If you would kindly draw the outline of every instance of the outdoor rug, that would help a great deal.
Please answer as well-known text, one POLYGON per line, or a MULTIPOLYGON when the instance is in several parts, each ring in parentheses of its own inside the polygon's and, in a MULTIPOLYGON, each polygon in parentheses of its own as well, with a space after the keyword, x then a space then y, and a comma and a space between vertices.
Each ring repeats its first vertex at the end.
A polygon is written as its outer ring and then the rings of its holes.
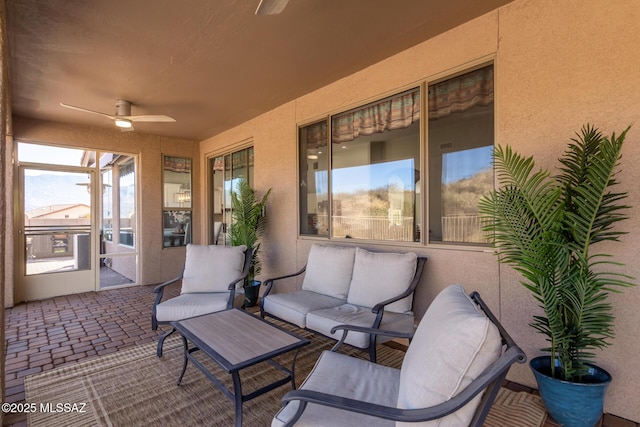
MULTIPOLYGON (((190 362, 180 387, 176 385, 183 361, 182 341, 177 337, 172 337, 165 342, 163 358, 156 358, 156 344, 143 345, 26 377, 25 382, 26 403, 37 405, 38 411, 28 414, 28 426, 42 426, 71 427, 90 426, 125 426, 129 427, 153 425, 172 426, 232 426, 234 421, 234 405, 190 362)), ((538 397, 525 393, 516 393, 503 388, 484 425, 495 427, 540 427, 544 421, 546 414, 538 397)), ((270 426, 273 415, 280 409, 280 399, 290 388, 284 386, 243 404, 243 426, 270 426)), ((296 362, 296 383, 300 384, 312 368, 320 353, 334 344, 332 340, 296 328, 296 333, 311 339, 311 344, 301 349, 296 362)), ((241 371, 243 390, 246 394, 269 380, 283 374, 265 363, 241 371)), ((399 368, 405 352, 381 344, 378 351, 378 363, 399 368)), ((232 390, 231 377, 205 357, 198 357, 232 390)), ((344 345, 340 352, 365 358, 362 351, 344 345)), ((293 353, 275 359, 289 367, 293 353)))

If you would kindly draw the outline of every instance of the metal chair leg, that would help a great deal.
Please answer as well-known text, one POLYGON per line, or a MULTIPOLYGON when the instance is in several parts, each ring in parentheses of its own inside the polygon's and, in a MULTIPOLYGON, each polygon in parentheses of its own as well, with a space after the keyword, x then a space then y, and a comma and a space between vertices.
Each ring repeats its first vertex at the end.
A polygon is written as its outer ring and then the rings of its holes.
POLYGON ((157 347, 157 357, 162 357, 162 352, 163 344, 166 338, 175 332, 176 330, 177 329, 173 328, 172 329, 160 337, 157 347))

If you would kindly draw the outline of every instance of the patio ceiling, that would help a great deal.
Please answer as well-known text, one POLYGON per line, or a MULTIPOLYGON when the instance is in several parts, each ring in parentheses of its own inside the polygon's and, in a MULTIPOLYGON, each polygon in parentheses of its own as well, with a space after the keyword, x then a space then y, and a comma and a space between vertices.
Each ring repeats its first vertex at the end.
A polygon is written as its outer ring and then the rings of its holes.
POLYGON ((80 1, 56 0, 5 0, 10 53, 10 74, 13 114, 40 119, 111 128, 114 122, 104 117, 61 108, 61 102, 111 114, 115 114, 115 99, 132 101, 132 114, 162 114, 174 117, 177 123, 135 123, 136 131, 159 135, 202 140, 246 121, 275 107, 321 87, 505 4, 511 0, 292 0, 280 15, 256 16, 254 12, 259 0, 102 0, 80 1))

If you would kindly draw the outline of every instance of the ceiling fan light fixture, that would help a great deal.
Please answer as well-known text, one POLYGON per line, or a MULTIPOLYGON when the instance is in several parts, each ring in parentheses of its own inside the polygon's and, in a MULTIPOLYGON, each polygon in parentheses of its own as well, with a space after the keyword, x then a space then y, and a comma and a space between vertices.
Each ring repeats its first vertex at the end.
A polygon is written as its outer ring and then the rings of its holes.
POLYGON ((120 118, 116 118, 118 119, 115 119, 115 125, 121 128, 131 128, 132 126, 132 122, 129 120, 120 118))

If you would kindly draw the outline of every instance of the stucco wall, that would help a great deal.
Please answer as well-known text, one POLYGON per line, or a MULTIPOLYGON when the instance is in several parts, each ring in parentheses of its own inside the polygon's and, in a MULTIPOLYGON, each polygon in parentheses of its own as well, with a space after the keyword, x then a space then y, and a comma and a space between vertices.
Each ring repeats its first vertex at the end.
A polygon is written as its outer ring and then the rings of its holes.
MULTIPOLYGON (((139 184, 137 191, 139 199, 138 216, 143 219, 140 224, 140 276, 138 282, 142 284, 155 284, 177 276, 184 264, 184 247, 163 249, 162 202, 162 154, 196 158, 198 154, 198 144, 193 141, 148 135, 136 132, 123 133, 118 130, 102 129, 35 120, 17 116, 13 121, 14 134, 17 141, 48 143, 60 145, 134 154, 139 156, 138 170, 139 184)), ((199 163, 194 160, 193 181, 195 190, 199 189, 199 163)), ((194 208, 199 209, 199 200, 194 200, 194 208)))
MULTIPOLYGON (((640 19, 640 3, 636 0, 597 0, 585 2, 578 0, 519 0, 278 108, 228 131, 200 142, 201 168, 209 154, 223 152, 238 142, 253 139, 255 152, 255 187, 259 189, 274 188, 268 209, 270 222, 263 250, 263 277, 292 272, 304 264, 312 240, 297 237, 296 129, 298 125, 397 91, 428 79, 432 80, 493 59, 496 71, 496 143, 513 145, 519 151, 536 156, 542 166, 552 167, 568 141, 588 121, 608 134, 622 129, 640 119, 640 34, 637 30, 640 19)), ((380 246, 376 249, 413 250, 430 258, 414 301, 416 311, 420 316, 439 290, 452 283, 462 283, 468 291, 479 290, 530 357, 537 355, 543 340, 527 325, 536 309, 533 299, 518 283, 518 276, 507 268, 499 266, 490 251, 436 246, 380 246)), ((640 375, 640 342, 633 333, 639 322, 640 287, 611 298, 617 312, 616 341, 598 359, 598 363, 612 373, 614 380, 608 392, 605 411, 636 421, 640 421, 640 396, 637 391, 640 375)), ((640 278, 639 252, 640 248, 640 194, 636 185, 640 177, 640 124, 636 124, 629 134, 622 161, 622 189, 630 192, 631 220, 623 225, 629 232, 622 243, 605 248, 627 265, 625 272, 640 278)), ((528 366, 517 366, 510 374, 510 379, 529 385, 535 384, 528 366)), ((206 211, 202 208, 200 237, 204 240, 206 211)), ((203 185, 199 194, 205 201, 206 191, 203 185)))

